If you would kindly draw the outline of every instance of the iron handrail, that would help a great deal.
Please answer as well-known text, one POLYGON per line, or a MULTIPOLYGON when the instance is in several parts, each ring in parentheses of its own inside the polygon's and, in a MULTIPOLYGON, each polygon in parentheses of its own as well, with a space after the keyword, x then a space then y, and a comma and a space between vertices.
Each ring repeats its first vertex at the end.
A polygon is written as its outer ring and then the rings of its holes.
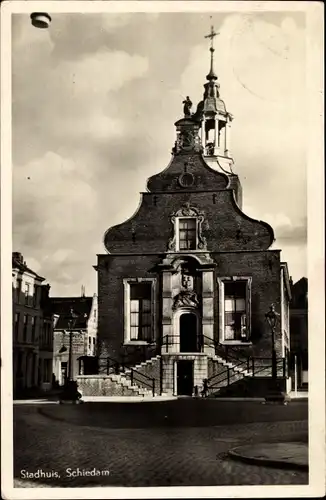
MULTIPOLYGON (((239 367, 242 365, 246 364, 248 368, 248 364, 247 361, 242 361, 244 362, 240 362, 236 365, 231 366, 233 367, 227 367, 221 372, 212 376, 207 379, 207 382, 209 382, 215 378, 217 378, 226 373, 233 370, 233 375, 236 373, 245 375, 245 373, 243 372, 239 372, 233 369, 239 367)), ((223 378, 222 381, 224 380, 223 378)), ((247 371, 249 371, 248 369, 247 371)))
POLYGON ((141 381, 141 382, 149 387, 151 387, 153 396, 155 396, 155 378, 149 376, 144 374, 133 368, 129 368, 130 372, 131 373, 125 373, 125 376, 130 377, 132 385, 135 379, 137 383, 137 381, 134 374, 140 375, 146 379, 151 381, 151 383, 145 381, 141 381))
MULTIPOLYGON (((170 346, 174 345, 173 340, 174 339, 178 339, 180 344, 180 335, 177 335, 167 334, 160 338, 160 346, 168 348, 168 346, 170 346), (170 339, 172 339, 172 342, 169 342, 170 339)), ((202 352, 202 343, 199 341, 201 340, 197 338, 196 345, 196 352, 202 352)))
MULTIPOLYGON (((153 396, 155 395, 155 379, 139 371, 132 367, 126 362, 121 362, 109 356, 105 356, 107 357, 101 359, 106 361, 106 374, 109 375, 110 373, 110 361, 111 363, 111 367, 114 363, 115 373, 116 375, 123 373, 126 377, 130 377, 132 384, 136 378, 134 374, 141 376, 151 382, 142 381, 140 382, 152 388, 153 396), (126 369, 131 371, 130 373, 126 373, 126 369)), ((99 370, 100 372, 100 365, 99 370)))
MULTIPOLYGON (((215 354, 217 354, 222 353, 223 357, 227 362, 229 358, 231 361, 232 359, 243 362, 244 357, 246 361, 251 357, 247 356, 239 357, 239 350, 234 348, 233 346, 225 344, 222 344, 218 341, 214 339, 210 338, 205 335, 202 335, 203 339, 205 340, 205 339, 209 340, 211 344, 215 349, 215 354)), ((205 345, 204 341, 203 343, 203 347, 205 345)))
MULTIPOLYGON (((208 382, 213 379, 221 376, 227 373, 226 377, 218 381, 217 382, 216 380, 214 384, 208 384, 208 389, 211 389, 215 387, 218 387, 217 384, 221 384, 223 382, 227 379, 228 379, 228 386, 229 384, 230 380, 230 371, 233 370, 233 374, 231 372, 231 377, 235 377, 236 373, 244 378, 251 376, 254 377, 258 374, 257 373, 261 372, 269 368, 272 368, 272 364, 268 365, 262 366, 254 371, 253 369, 252 375, 249 375, 244 372, 238 372, 234 371, 232 367, 228 367, 222 372, 218 374, 214 375, 208 379, 207 380, 208 382)), ((281 363, 282 363, 283 369, 283 377, 284 375, 284 358, 278 358, 276 365, 277 366, 281 363)), ((272 358, 257 358, 260 359, 268 359, 270 360, 272 358)), ((254 359, 253 357, 252 360, 254 359)))

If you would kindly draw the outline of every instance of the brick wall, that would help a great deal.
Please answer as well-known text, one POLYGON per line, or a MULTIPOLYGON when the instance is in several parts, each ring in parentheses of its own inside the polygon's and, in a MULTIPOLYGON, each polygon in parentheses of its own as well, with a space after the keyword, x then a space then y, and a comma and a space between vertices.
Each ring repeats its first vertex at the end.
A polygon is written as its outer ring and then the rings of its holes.
POLYGON ((78 391, 79 389, 83 396, 135 396, 136 394, 134 391, 127 387, 122 386, 114 380, 113 380, 108 376, 91 376, 79 376, 76 378, 78 386, 78 391))
MULTIPOLYGON (((160 256, 143 254, 131 256, 125 255, 100 255, 98 270, 99 302, 99 334, 100 354, 104 356, 108 355, 121 361, 123 355, 134 364, 159 353, 159 346, 152 346, 147 350, 146 346, 128 347, 123 347, 124 335, 124 297, 123 278, 132 277, 157 277, 156 296, 156 339, 161 336, 160 282, 159 276, 155 272, 155 265, 160 262, 160 256)), ((217 277, 234 276, 252 276, 251 334, 252 346, 245 347, 241 346, 235 348, 243 351, 244 356, 271 357, 271 333, 265 318, 265 314, 269 309, 271 303, 275 304, 276 310, 280 312, 280 262, 279 251, 214 253, 212 256, 217 264, 215 274, 215 307, 214 311, 215 327, 214 335, 215 339, 219 338, 218 320, 219 322, 217 277)), ((281 357, 281 338, 280 325, 278 325, 275 333, 277 357, 281 357)))
MULTIPOLYGON (((73 354, 82 356, 87 354, 87 348, 88 336, 86 331, 81 333, 79 332, 73 332, 72 347, 73 354)), ((60 331, 55 331, 54 334, 53 350, 56 355, 63 345, 68 351, 69 349, 69 332, 65 333, 60 331)))
MULTIPOLYGON (((280 255, 278 250, 271 250, 264 252, 239 252, 220 254, 213 254, 212 256, 217 263, 217 270, 216 275, 221 277, 228 276, 252 276, 251 304, 251 335, 252 347, 235 346, 235 349, 242 351, 245 356, 271 357, 271 351, 272 343, 271 332, 265 318, 265 313, 269 311, 271 303, 274 303, 277 312, 280 312, 281 305, 280 288, 280 255)), ((275 337, 275 346, 278 358, 282 356, 282 342, 280 326, 280 322, 277 323, 275 337)), ((215 338, 218 339, 218 308, 216 307, 214 312, 215 324, 215 338)), ((218 292, 216 283, 216 296, 218 292)))
POLYGON ((207 238, 207 249, 213 252, 243 250, 256 250, 267 249, 272 242, 273 236, 270 227, 262 222, 253 220, 241 212, 234 200, 233 191, 229 189, 210 193, 204 192, 156 193, 143 193, 141 206, 135 216, 122 224, 113 227, 106 233, 105 244, 108 250, 115 253, 136 253, 149 252, 162 253, 167 250, 169 240, 173 235, 173 226, 170 219, 171 214, 181 208, 182 205, 188 202, 193 206, 204 212, 205 218, 203 225, 203 236, 207 238))
POLYGON ((215 377, 209 381, 209 385, 213 388, 208 392, 213 393, 220 387, 224 387, 230 384, 232 384, 239 380, 243 378, 243 375, 229 368, 229 377, 228 379, 227 367, 216 361, 212 359, 208 359, 208 378, 215 377))
POLYGON ((150 363, 148 362, 140 366, 135 366, 136 371, 134 371, 133 376, 134 383, 139 386, 152 391, 152 381, 147 378, 154 379, 155 387, 155 393, 160 395, 161 377, 161 359, 159 358, 157 359, 152 359, 150 363))

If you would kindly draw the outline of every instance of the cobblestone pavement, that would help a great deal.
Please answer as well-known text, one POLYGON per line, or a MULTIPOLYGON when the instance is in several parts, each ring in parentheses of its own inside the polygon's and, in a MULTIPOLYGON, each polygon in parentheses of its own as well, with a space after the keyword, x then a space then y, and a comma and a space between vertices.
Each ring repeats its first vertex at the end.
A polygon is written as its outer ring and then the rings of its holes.
MULTIPOLYGON (((307 420, 241 423, 235 425, 226 425, 222 416, 223 425, 207 426, 179 427, 171 425, 137 428, 98 427, 99 418, 95 418, 92 426, 89 418, 85 419, 88 425, 71 423, 69 419, 55 420, 39 412, 40 408, 31 406, 15 407, 14 446, 14 461, 15 487, 46 486, 52 487, 113 486, 178 486, 243 485, 267 485, 308 484, 308 473, 246 464, 232 460, 227 454, 229 449, 248 443, 291 441, 307 441, 307 420), (21 471, 35 472, 41 469, 45 472, 57 471, 61 478, 23 480, 21 471), (86 470, 110 471, 109 476, 89 476, 67 477, 66 468, 74 470, 86 470)), ((82 405, 63 409, 62 413, 71 417, 73 410, 77 416, 82 405)), ((108 405, 102 409, 109 413, 112 405, 108 405)), ((54 411, 56 407, 49 406, 46 413, 54 411)), ((179 421, 188 415, 179 413, 179 421)), ((215 406, 217 412, 223 406, 215 406)), ((237 415, 241 422, 241 412, 237 415)), ((136 407, 131 405, 130 412, 136 407)))
POLYGON ((293 402, 287 406, 279 405, 263 405, 259 402, 251 402, 219 401, 215 399, 201 399, 183 398, 178 400, 170 401, 131 403, 86 403, 77 407, 73 405, 63 405, 49 406, 43 405, 41 411, 54 419, 68 421, 72 424, 114 428, 149 428, 160 427, 203 427, 221 425, 228 425, 244 423, 302 420, 308 420, 308 406, 306 402, 293 402))

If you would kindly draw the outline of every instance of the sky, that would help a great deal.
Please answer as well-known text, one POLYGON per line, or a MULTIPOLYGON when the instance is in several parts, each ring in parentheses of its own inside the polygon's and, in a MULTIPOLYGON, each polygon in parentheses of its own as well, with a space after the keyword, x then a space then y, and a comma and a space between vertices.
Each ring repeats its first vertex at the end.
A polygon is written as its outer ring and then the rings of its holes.
POLYGON ((304 118, 307 100, 305 77, 305 13, 273 12, 239 14, 241 13, 199 13, 53 14, 49 30, 39 30, 32 27, 28 14, 14 14, 12 28, 12 86, 13 196, 13 251, 21 252, 28 265, 48 280, 52 296, 80 295, 83 284, 88 296, 97 292, 96 273, 92 266, 97 263, 96 254, 106 253, 103 242, 104 233, 111 226, 122 222, 133 214, 139 203, 139 192, 146 190, 146 178, 164 169, 170 160, 175 137, 174 122, 183 116, 182 100, 189 95, 195 107, 202 97, 205 77, 209 69, 209 42, 205 37, 212 23, 219 34, 215 40, 215 70, 219 79, 221 97, 234 117, 231 132, 231 152, 235 162, 234 171, 239 175, 243 188, 243 210, 248 216, 271 223, 277 239, 272 248, 282 249, 281 260, 287 262, 294 282, 307 274, 306 251, 307 215, 306 182, 307 124, 304 118))

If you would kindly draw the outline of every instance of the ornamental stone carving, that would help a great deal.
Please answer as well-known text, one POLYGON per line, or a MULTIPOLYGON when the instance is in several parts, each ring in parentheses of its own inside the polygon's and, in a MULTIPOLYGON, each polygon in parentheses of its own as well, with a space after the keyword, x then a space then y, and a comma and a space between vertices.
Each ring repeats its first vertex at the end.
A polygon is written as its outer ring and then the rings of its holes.
POLYGON ((181 285, 183 289, 188 291, 192 291, 194 286, 194 281, 192 276, 186 274, 182 274, 181 279, 181 285))
POLYGON ((192 151, 198 153, 202 152, 203 149, 200 138, 198 134, 197 130, 192 127, 184 127, 178 132, 174 147, 172 151, 175 154, 182 152, 183 153, 188 153, 192 151))
POLYGON ((186 202, 180 209, 175 212, 171 214, 170 219, 172 223, 173 227, 173 235, 170 239, 168 245, 168 250, 173 251, 178 251, 177 246, 177 234, 176 221, 179 217, 183 217, 196 218, 197 222, 197 250, 207 250, 207 243, 206 238, 202 235, 203 227, 203 223, 205 219, 203 212, 186 202))
POLYGON ((173 310, 184 307, 189 307, 198 308, 199 306, 199 301, 197 295, 194 291, 183 290, 175 297, 173 305, 173 310))

